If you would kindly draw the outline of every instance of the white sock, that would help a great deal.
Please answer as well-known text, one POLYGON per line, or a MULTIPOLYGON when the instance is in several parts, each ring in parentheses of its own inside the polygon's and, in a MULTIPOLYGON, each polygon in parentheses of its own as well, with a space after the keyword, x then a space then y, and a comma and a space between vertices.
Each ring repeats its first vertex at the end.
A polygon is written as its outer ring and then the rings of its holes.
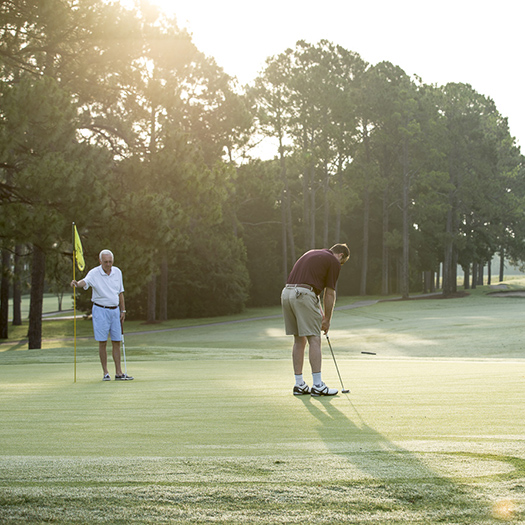
POLYGON ((314 386, 315 385, 322 385, 321 372, 318 373, 312 373, 314 386))
POLYGON ((299 386, 303 384, 304 383, 303 374, 296 374, 295 377, 296 385, 299 386))

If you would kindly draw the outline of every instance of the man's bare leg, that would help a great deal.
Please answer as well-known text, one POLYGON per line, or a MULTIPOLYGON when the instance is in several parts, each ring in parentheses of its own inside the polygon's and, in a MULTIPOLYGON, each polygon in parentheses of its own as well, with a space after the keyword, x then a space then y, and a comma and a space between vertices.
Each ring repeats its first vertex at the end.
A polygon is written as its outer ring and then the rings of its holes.
POLYGON ((123 375, 121 367, 121 360, 120 341, 112 341, 112 354, 115 365, 115 369, 116 373, 117 376, 121 376, 123 375))
POLYGON ((107 367, 107 341, 99 341, 99 354, 100 360, 103 370, 104 375, 110 374, 109 373, 107 367))
POLYGON ((321 372, 322 361, 321 344, 321 336, 309 336, 305 337, 301 336, 294 336, 294 343, 292 352, 294 372, 296 375, 303 374, 304 359, 304 355, 307 341, 309 346, 309 360, 312 373, 317 373, 321 372))
POLYGON ((321 340, 321 336, 308 336, 309 352, 309 359, 312 373, 320 373, 322 364, 321 340))
POLYGON ((292 357, 294 370, 294 375, 300 375, 303 373, 304 357, 305 350, 307 341, 307 337, 299 336, 294 336, 294 341, 292 353, 292 357))

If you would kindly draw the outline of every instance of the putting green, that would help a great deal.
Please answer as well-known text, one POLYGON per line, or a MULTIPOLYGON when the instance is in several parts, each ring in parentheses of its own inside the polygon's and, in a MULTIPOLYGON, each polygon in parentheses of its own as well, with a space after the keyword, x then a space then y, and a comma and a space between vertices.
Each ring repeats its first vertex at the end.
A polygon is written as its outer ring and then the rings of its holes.
MULTIPOLYGON (((73 382, 72 346, 52 344, 41 351, 28 351, 16 344, 1 347, 0 416, 0 520, 6 523, 53 521, 59 523, 125 522, 222 523, 436 523, 487 524, 525 521, 525 427, 522 414, 525 403, 525 362, 521 352, 522 314, 515 300, 477 297, 462 300, 389 303, 337 311, 330 335, 341 374, 350 394, 329 398, 293 397, 289 339, 283 335, 280 319, 276 317, 180 330, 142 333, 141 326, 129 324, 126 340, 128 372, 137 379, 129 382, 104 382, 92 340, 78 341, 77 382, 73 382), (361 355, 360 351, 378 351, 376 356, 361 355)), ((331 355, 324 344, 323 379, 331 386, 341 388, 331 355)))
MULTIPOLYGON (((518 361, 493 361, 407 359, 406 360, 372 359, 339 360, 339 369, 352 393, 329 398, 291 395, 290 364, 288 360, 237 360, 157 362, 129 362, 129 370, 137 379, 129 382, 101 382, 100 367, 93 363, 77 369, 77 382, 73 384, 72 367, 65 365, 30 365, 9 367, 10 384, 1 384, 2 426, 0 433, 3 455, 76 456, 127 456, 274 455, 277 450, 293 455, 352 452, 365 449, 369 451, 423 449, 430 451, 455 450, 460 442, 463 450, 473 451, 489 442, 506 450, 520 450, 524 444, 522 412, 525 400, 525 363, 518 361)), ((338 378, 331 362, 326 358, 324 377, 327 383, 337 386, 338 378)))

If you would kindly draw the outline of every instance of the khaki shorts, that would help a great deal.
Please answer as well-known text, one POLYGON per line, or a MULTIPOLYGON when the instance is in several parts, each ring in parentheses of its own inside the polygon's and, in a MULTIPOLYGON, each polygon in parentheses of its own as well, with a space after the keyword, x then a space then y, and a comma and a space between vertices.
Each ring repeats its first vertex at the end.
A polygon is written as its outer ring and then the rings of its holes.
POLYGON ((286 333, 287 335, 304 336, 321 336, 322 316, 319 298, 315 293, 305 288, 288 288, 284 287, 281 296, 281 301, 286 333))

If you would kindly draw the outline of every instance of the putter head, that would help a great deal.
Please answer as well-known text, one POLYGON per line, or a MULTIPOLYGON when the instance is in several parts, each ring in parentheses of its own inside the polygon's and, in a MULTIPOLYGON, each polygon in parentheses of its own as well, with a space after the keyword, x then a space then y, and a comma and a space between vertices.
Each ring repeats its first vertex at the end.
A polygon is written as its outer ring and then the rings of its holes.
POLYGON ((341 393, 345 394, 350 392, 349 389, 345 389, 341 390, 341 393))

